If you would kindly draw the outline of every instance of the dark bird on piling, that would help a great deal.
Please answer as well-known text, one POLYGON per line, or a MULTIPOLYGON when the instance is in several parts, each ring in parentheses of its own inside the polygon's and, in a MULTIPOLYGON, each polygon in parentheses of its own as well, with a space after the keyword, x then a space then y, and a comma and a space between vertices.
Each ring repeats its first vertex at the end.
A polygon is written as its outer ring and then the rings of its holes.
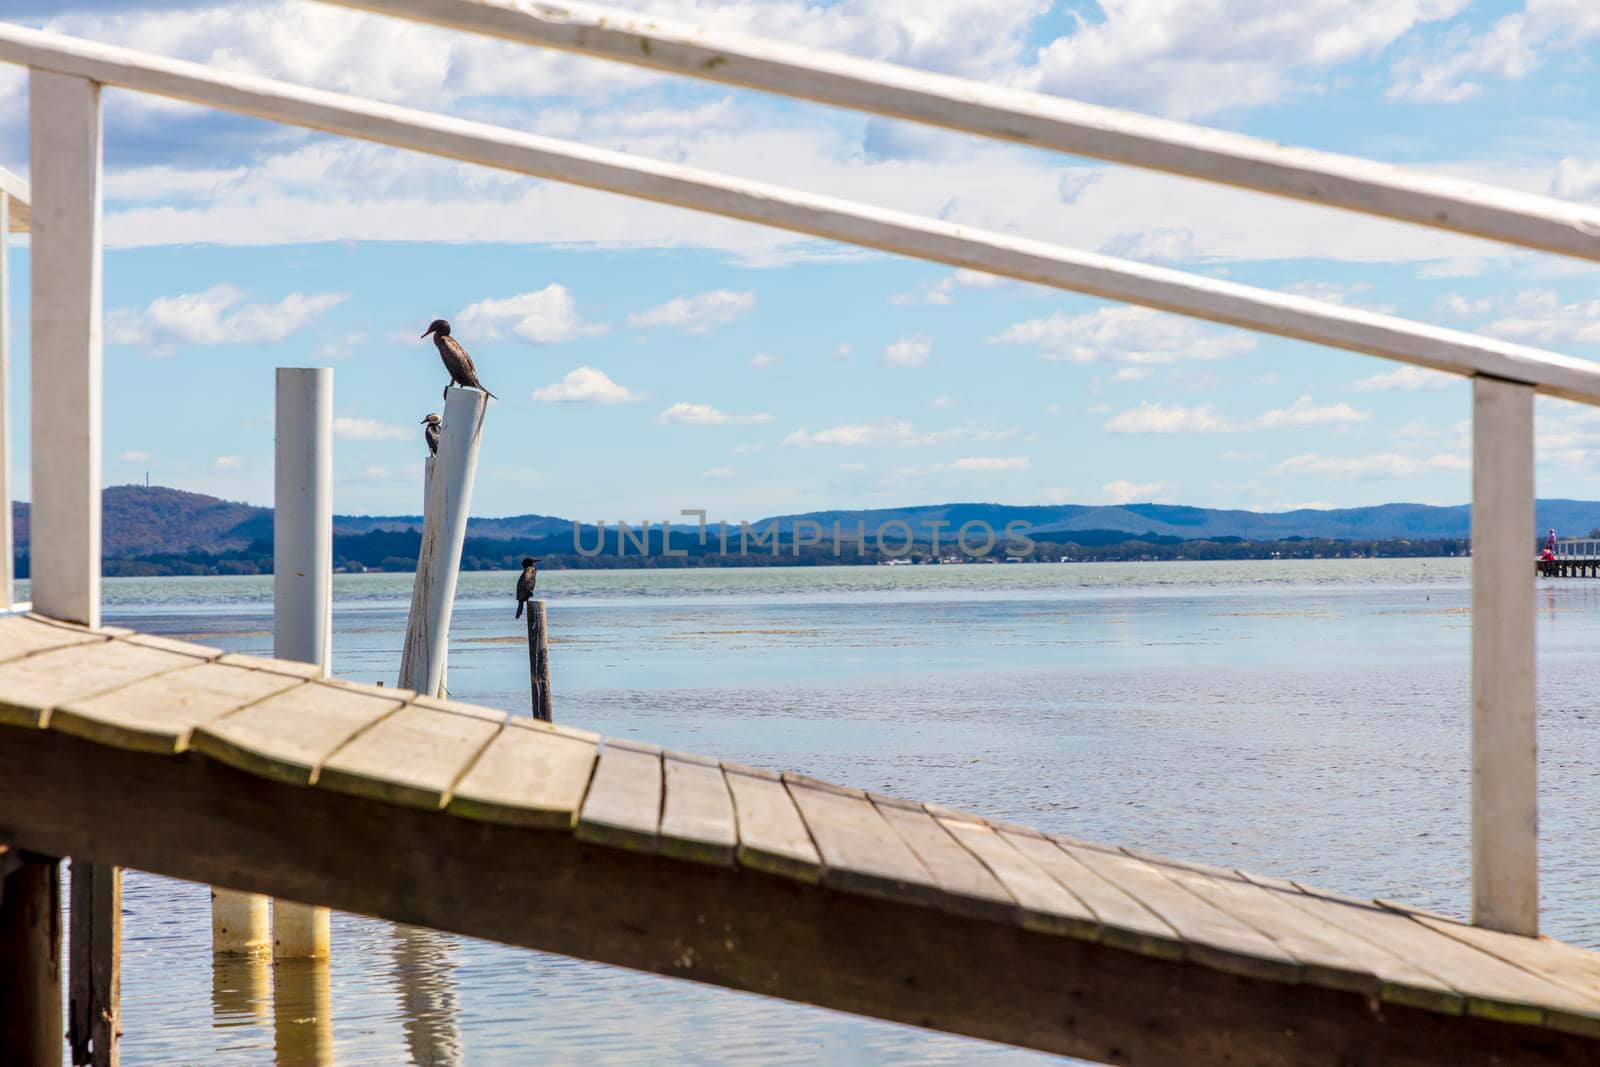
POLYGON ((438 413, 431 413, 420 422, 425 425, 424 434, 425 440, 431 455, 437 456, 442 418, 438 413))
POLYGON ((531 598, 534 592, 537 574, 537 565, 540 560, 536 557, 525 557, 522 561, 523 570, 518 580, 516 589, 517 605, 515 617, 520 618, 523 613, 524 606, 531 598))
MULTIPOLYGON (((428 337, 431 333, 441 359, 451 378, 452 384, 477 389, 492 397, 496 396, 484 387, 478 379, 472 359, 461 344, 452 337, 450 324, 445 319, 435 319, 421 337, 428 337)), ((443 394, 447 397, 449 385, 443 394)))

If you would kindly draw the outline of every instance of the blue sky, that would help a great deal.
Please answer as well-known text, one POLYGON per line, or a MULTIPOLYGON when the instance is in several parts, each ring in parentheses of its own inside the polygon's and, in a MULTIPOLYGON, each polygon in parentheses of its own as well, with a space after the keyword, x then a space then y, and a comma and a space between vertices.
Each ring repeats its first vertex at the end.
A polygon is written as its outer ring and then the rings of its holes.
MULTIPOLYGON (((1097 503, 1150 500, 1262 509, 1468 499, 1468 388, 1462 381, 1354 355, 1192 323, 1186 320, 112 91, 106 101, 106 482, 152 481, 267 504, 271 496, 273 366, 333 365, 338 419, 336 507, 343 512, 415 512, 420 505, 421 416, 437 408, 445 374, 421 331, 433 317, 449 317, 500 401, 490 409, 474 511, 658 519, 695 506, 732 519, 789 511, 966 500, 1097 503)), ((1379 308, 1590 358, 1600 357, 1600 271, 1593 266, 1219 188, 411 25, 302 0, 228 4, 10 0, 7 17, 37 26, 1246 281, 1379 308)), ((1584 0, 1079 0, 682 0, 629 6, 1589 202, 1600 200, 1600 4, 1584 0)), ((1600 411, 1540 401, 1540 495, 1600 498, 1600 411)), ((27 173, 26 77, 0 66, 0 165, 27 173)), ((14 254, 16 468, 26 488, 26 244, 14 254)))

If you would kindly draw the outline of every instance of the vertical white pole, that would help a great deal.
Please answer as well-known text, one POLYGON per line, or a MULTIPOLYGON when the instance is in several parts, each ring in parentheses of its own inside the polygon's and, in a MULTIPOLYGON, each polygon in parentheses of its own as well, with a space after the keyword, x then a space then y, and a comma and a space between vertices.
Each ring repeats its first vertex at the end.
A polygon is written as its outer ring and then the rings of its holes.
POLYGON ((99 84, 79 77, 35 69, 30 74, 30 140, 32 191, 31 317, 32 321, 31 571, 34 608, 47 616, 94 626, 100 623, 102 395, 101 306, 101 121, 99 84))
MULTIPOLYGON (((276 374, 276 426, 274 528, 274 657, 315 664, 326 674, 330 668, 332 565, 332 473, 333 371, 329 368, 278 368, 276 374)), ((274 957, 281 959, 326 958, 329 948, 329 916, 328 909, 279 900, 274 903, 273 930, 274 957)))
POLYGON ((11 440, 9 388, 10 374, 9 233, 11 221, 11 200, 8 194, 0 190, 0 608, 9 609, 14 604, 14 562, 12 510, 9 470, 11 440))
POLYGON ((426 495, 423 533, 400 675, 400 686, 428 694, 437 694, 443 681, 448 635, 488 394, 472 389, 452 388, 448 391, 438 452, 431 474, 432 485, 426 495))
POLYGON ((1479 376, 1474 379, 1472 550, 1472 914, 1475 925, 1531 936, 1538 933, 1535 594, 1530 556, 1534 530, 1534 389, 1528 385, 1479 376))

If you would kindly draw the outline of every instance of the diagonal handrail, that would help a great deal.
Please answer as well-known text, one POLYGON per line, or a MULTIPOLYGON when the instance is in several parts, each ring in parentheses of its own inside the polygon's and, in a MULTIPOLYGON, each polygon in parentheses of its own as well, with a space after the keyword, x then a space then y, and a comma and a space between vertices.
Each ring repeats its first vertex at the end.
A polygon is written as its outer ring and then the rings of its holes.
POLYGON ((0 23, 0 60, 355 138, 639 198, 1119 301, 1279 336, 1319 343, 1462 375, 1481 375, 1529 384, 1545 394, 1600 405, 1600 366, 1591 361, 1369 311, 1117 258, 775 185, 255 76, 216 71, 203 65, 0 23))
POLYGON ((1451 177, 1422 174, 1358 157, 1283 145, 1235 133, 1042 94, 580 2, 545 3, 538 0, 325 0, 332 3, 526 43, 927 124, 978 135, 1190 177, 1590 260, 1600 260, 1600 208, 1451 177))

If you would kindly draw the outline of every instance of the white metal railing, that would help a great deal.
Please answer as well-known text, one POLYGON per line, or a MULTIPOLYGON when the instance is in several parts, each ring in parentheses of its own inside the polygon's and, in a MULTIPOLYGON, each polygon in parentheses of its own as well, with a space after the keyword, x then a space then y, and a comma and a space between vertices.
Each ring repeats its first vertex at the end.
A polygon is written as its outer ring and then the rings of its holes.
MULTIPOLYGON (((1600 405, 1600 368, 1584 360, 1411 321, 620 153, 22 28, 0 23, 0 60, 31 67, 30 126, 34 200, 33 277, 33 602, 46 614, 93 624, 99 622, 101 391, 100 284, 100 85, 109 84, 314 129, 679 206, 1473 377, 1473 917, 1481 925, 1528 934, 1537 932, 1537 884, 1533 598, 1526 551, 1533 526, 1533 399, 1535 391, 1600 405)), ((490 0, 350 0, 350 5, 794 95, 1593 259, 1600 259, 1600 211, 1545 198, 1416 174, 1368 161, 1281 147, 1226 133, 836 55, 693 29, 621 13, 490 0)))
POLYGON ((1558 540, 1554 549, 1554 555, 1560 559, 1577 559, 1588 560, 1600 558, 1600 540, 1595 539, 1567 538, 1558 540))

